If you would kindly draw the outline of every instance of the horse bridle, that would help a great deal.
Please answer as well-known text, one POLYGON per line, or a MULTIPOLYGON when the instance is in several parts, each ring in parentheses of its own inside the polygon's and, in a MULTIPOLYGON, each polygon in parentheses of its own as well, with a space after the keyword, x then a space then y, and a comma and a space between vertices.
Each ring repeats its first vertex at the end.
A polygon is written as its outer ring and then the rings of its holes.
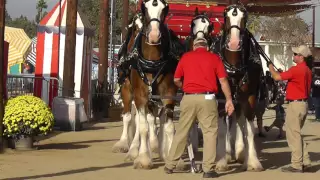
MULTIPOLYGON (((229 34, 230 33, 232 28, 235 28, 239 30, 240 32, 240 43, 239 41, 240 47, 237 51, 242 51, 243 39, 244 35, 246 32, 246 27, 242 28, 236 25, 231 25, 229 28, 225 29, 224 30, 224 45, 227 50, 231 51, 235 51, 236 50, 233 50, 229 49, 227 43, 230 37, 229 37, 225 34, 229 34)), ((234 9, 234 10, 232 14, 235 15, 237 14, 236 9, 238 9, 242 12, 244 13, 244 24, 246 25, 248 17, 248 15, 247 11, 244 6, 238 4, 234 4, 225 8, 224 13, 224 21, 226 24, 227 20, 227 12, 229 12, 233 7, 234 9)))
MULTIPOLYGON (((151 22, 154 21, 158 22, 161 25, 159 26, 163 25, 167 15, 168 15, 169 10, 169 6, 167 2, 163 0, 159 0, 159 1, 165 5, 165 8, 161 11, 164 13, 163 18, 164 19, 160 20, 156 18, 152 18, 143 25, 143 29, 146 29, 151 22)), ((145 3, 149 1, 149 0, 145 1, 142 1, 141 7, 141 11, 143 16, 146 17, 146 10, 145 3)), ((147 43, 149 44, 148 42, 148 38, 147 33, 148 35, 148 29, 147 32, 144 32, 142 33, 146 38, 147 43)), ((153 5, 155 6, 158 5, 158 0, 157 0, 153 0, 152 6, 153 5)), ((151 44, 153 45, 157 45, 161 44, 161 39, 160 42, 157 44, 151 44)), ((160 38, 159 36, 160 40, 162 35, 160 31, 160 38)))
POLYGON ((201 15, 198 15, 192 19, 191 24, 191 30, 190 34, 193 38, 193 40, 195 36, 196 37, 198 33, 202 33, 204 36, 205 37, 210 36, 211 32, 212 32, 214 27, 213 24, 214 23, 211 23, 209 18, 204 14, 199 14, 201 15), (209 23, 208 30, 208 35, 205 34, 204 30, 197 31, 195 35, 193 32, 193 29, 195 25, 194 21, 198 19, 202 19, 201 20, 204 24, 206 19, 209 23))

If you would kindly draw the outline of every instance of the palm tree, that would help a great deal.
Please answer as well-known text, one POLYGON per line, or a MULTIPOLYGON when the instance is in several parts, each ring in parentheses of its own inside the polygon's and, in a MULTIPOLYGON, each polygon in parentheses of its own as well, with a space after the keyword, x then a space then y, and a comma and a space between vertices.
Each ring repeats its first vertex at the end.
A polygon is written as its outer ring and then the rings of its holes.
POLYGON ((36 22, 39 23, 43 17, 45 13, 42 11, 48 7, 46 1, 44 0, 38 0, 38 2, 36 6, 36 8, 38 12, 38 14, 36 16, 36 22))

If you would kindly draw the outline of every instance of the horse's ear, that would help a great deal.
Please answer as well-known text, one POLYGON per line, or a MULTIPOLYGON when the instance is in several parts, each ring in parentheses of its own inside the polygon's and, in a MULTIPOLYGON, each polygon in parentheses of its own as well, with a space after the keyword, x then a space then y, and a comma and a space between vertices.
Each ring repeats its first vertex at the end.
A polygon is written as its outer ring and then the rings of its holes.
POLYGON ((198 15, 199 15, 198 7, 196 7, 195 12, 196 17, 198 15))

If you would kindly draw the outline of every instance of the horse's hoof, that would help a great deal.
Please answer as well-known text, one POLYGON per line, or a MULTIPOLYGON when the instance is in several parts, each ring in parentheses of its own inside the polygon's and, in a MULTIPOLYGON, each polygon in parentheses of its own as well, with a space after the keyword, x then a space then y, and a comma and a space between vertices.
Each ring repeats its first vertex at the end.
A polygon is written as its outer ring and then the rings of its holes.
POLYGON ((127 153, 129 151, 129 147, 127 142, 123 141, 118 141, 112 148, 112 152, 115 153, 127 153))
POLYGON ((230 170, 230 167, 227 165, 223 165, 225 166, 216 166, 215 170, 218 172, 225 172, 230 170))
POLYGON ((250 166, 248 166, 247 171, 250 172, 259 172, 264 171, 264 168, 262 167, 258 167, 254 168, 250 166))
POLYGON ((146 154, 141 154, 143 155, 139 155, 134 161, 134 164, 133 165, 134 169, 152 169, 153 165, 150 157, 146 154))
POLYGON ((152 153, 159 153, 159 143, 157 139, 153 139, 155 140, 151 140, 150 143, 150 148, 152 153))
POLYGON ((254 172, 259 172, 264 171, 264 168, 261 166, 254 167, 252 166, 247 166, 243 165, 242 169, 243 171, 254 172))
POLYGON ((135 160, 138 156, 138 149, 134 148, 131 148, 125 158, 125 162, 131 162, 135 160))

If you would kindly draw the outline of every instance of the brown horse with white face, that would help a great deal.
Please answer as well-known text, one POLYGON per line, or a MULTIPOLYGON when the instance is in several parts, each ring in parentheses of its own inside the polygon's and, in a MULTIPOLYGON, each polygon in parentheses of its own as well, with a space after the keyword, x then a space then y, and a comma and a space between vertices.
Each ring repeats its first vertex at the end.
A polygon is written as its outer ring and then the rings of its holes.
MULTIPOLYGON (((247 14, 247 10, 241 5, 235 4, 227 7, 224 12, 224 25, 223 34, 220 40, 220 55, 222 58, 229 77, 229 82, 234 100, 237 101, 235 108, 235 113, 224 122, 229 122, 229 118, 233 120, 230 122, 231 126, 230 130, 236 135, 235 142, 235 158, 241 162, 243 162, 243 167, 245 170, 256 171, 262 171, 263 168, 257 157, 257 154, 254 141, 254 126, 253 122, 254 118, 254 109, 260 84, 260 80, 262 77, 262 69, 261 62, 258 54, 257 56, 255 45, 252 43, 250 34, 246 28, 247 14)), ((229 126, 225 127, 225 125, 230 123, 219 123, 219 130, 217 154, 217 170, 224 171, 228 169, 227 161, 231 160, 231 141, 230 134, 225 132, 229 126)), ((217 95, 218 99, 223 98, 223 95, 217 95)))
POLYGON ((138 36, 137 41, 134 48, 136 63, 133 64, 130 76, 134 103, 137 111, 135 119, 136 125, 136 133, 130 147, 127 157, 134 159, 134 167, 139 168, 148 169, 152 167, 152 163, 151 152, 157 152, 160 144, 160 155, 162 158, 166 158, 172 142, 174 133, 173 112, 175 101, 171 99, 163 99, 159 102, 162 103, 164 119, 160 118, 160 143, 159 142, 156 133, 155 118, 157 114, 155 110, 155 103, 151 96, 156 95, 173 97, 176 95, 177 89, 173 81, 173 76, 178 62, 170 55, 172 51, 171 46, 171 33, 164 24, 165 19, 169 9, 168 4, 163 0, 144 0, 141 5, 141 10, 144 17, 142 32, 138 36))
POLYGON ((142 14, 137 13, 130 22, 132 23, 128 25, 128 33, 126 39, 121 48, 119 52, 118 57, 120 60, 121 64, 118 68, 119 75, 118 82, 120 85, 120 96, 122 100, 123 110, 122 116, 123 122, 123 129, 122 134, 119 141, 113 146, 112 151, 116 153, 118 152, 123 153, 127 153, 129 149, 130 144, 130 140, 133 138, 129 136, 129 128, 134 128, 134 121, 132 124, 131 119, 132 99, 131 84, 129 79, 130 69, 130 64, 132 63, 127 60, 128 57, 132 51, 135 41, 138 35, 141 31, 143 26, 143 22, 142 14))

